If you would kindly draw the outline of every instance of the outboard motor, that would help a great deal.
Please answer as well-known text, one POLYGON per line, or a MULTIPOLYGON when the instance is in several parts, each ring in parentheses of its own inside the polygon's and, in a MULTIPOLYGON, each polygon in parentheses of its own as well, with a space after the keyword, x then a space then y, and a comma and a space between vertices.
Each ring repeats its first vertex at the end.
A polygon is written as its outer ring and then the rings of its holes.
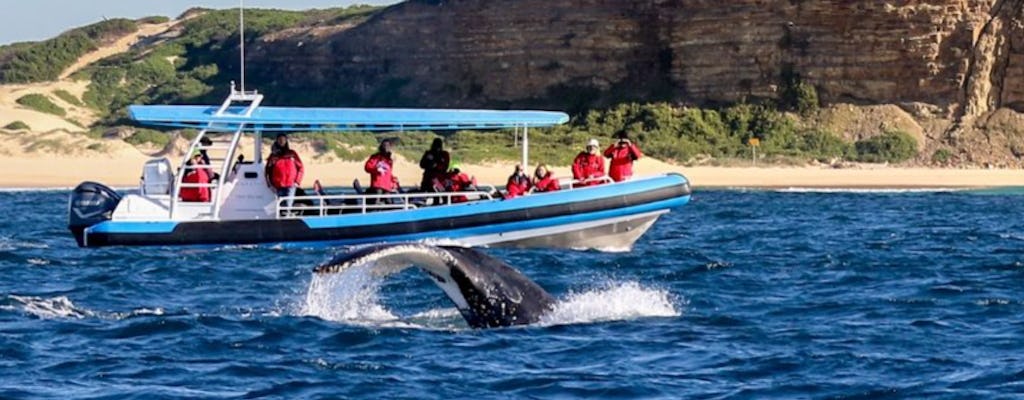
POLYGON ((80 247, 86 247, 83 230, 100 222, 110 220, 122 196, 112 189, 102 184, 88 181, 80 184, 73 190, 69 202, 69 227, 80 247))

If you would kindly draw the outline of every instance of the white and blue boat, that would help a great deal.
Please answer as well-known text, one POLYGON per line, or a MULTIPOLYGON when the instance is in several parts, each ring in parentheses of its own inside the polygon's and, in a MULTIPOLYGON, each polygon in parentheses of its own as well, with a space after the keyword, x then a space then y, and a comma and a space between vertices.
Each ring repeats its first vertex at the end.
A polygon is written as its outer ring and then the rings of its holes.
POLYGON ((527 111, 420 109, 289 108, 261 106, 262 94, 235 90, 233 86, 229 98, 220 106, 131 106, 129 110, 134 121, 151 126, 199 128, 180 167, 174 172, 166 159, 147 162, 138 192, 122 194, 99 183, 84 182, 75 189, 69 202, 69 227, 80 247, 166 245, 229 245, 274 244, 308 246, 338 246, 370 243, 420 241, 486 246, 627 249, 664 214, 687 203, 691 195, 688 180, 676 173, 576 188, 570 178, 562 181, 562 190, 502 200, 494 187, 459 193, 419 193, 368 195, 352 191, 331 195, 297 196, 292 208, 265 183, 261 136, 265 133, 309 132, 514 129, 522 145, 522 163, 528 165, 528 129, 566 123, 569 117, 561 112, 527 111), (208 168, 223 178, 210 183, 182 183, 183 176, 191 168, 208 168), (180 202, 181 188, 206 187, 211 191, 210 202, 180 202), (238 160, 240 138, 248 133, 256 137, 252 161, 238 160), (210 157, 210 165, 186 165, 187 154, 204 150, 210 157), (471 201, 455 204, 425 205, 438 197, 466 196, 471 201))

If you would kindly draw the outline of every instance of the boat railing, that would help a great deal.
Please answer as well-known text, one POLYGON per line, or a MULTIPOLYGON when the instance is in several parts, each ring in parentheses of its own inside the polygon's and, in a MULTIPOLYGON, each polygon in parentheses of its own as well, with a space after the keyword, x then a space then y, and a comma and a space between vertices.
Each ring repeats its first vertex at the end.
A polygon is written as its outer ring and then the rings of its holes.
POLYGON ((406 210, 439 205, 453 204, 483 200, 492 200, 498 192, 493 186, 486 186, 474 191, 397 193, 383 194, 351 194, 294 196, 292 206, 287 206, 288 196, 279 196, 276 205, 276 215, 280 218, 291 218, 345 214, 363 214, 372 212, 406 210))
POLYGON ((603 176, 596 178, 589 178, 581 180, 576 180, 569 177, 563 178, 559 178, 559 182, 563 182, 563 179, 567 180, 568 188, 570 190, 575 188, 614 183, 614 180, 607 176, 603 176))

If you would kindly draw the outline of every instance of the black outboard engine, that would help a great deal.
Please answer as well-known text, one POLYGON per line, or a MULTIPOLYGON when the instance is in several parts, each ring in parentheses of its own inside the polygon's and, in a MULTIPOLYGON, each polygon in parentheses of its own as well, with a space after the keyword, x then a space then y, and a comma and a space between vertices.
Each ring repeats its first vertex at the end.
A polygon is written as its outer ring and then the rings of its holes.
POLYGON ((84 229, 103 221, 110 220, 122 196, 112 189, 102 184, 88 181, 80 184, 73 190, 69 202, 69 227, 80 247, 87 247, 84 238, 84 229))

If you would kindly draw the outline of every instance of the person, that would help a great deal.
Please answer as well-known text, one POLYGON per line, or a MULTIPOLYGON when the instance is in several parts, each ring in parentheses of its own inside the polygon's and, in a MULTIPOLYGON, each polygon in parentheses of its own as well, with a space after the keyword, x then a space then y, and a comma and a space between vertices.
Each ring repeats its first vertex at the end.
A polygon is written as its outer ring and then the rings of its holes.
POLYGON ((557 179, 553 177, 552 173, 545 164, 540 164, 535 170, 534 178, 532 183, 533 187, 532 192, 548 192, 560 190, 560 186, 557 179))
POLYGON ((621 130, 615 135, 618 140, 607 148, 604 152, 604 156, 611 159, 609 167, 609 177, 616 182, 620 182, 631 178, 633 162, 641 158, 643 154, 638 147, 630 141, 628 134, 625 130, 621 130))
POLYGON ((419 164, 423 172, 420 190, 424 192, 429 192, 433 190, 435 180, 441 178, 448 173, 450 162, 450 155, 448 151, 443 150, 443 142, 441 138, 435 138, 429 150, 424 153, 419 164))
POLYGON ((584 151, 580 152, 575 159, 572 166, 573 178, 575 182, 574 185, 582 187, 602 184, 599 178, 605 177, 604 159, 597 153, 599 149, 599 142, 595 139, 590 139, 584 151))
POLYGON ((304 166, 298 154, 290 148, 286 134, 280 132, 271 148, 271 153, 268 158, 265 173, 268 185, 276 190, 277 196, 287 196, 286 206, 290 209, 294 204, 294 198, 304 176, 304 166))
MULTIPOLYGON (((370 187, 363 193, 368 194, 381 194, 396 193, 398 186, 398 180, 393 174, 392 144, 390 139, 383 139, 378 148, 378 152, 369 157, 364 166, 364 170, 371 175, 370 187)), ((376 198, 370 201, 372 205, 377 203, 376 198)))
POLYGON ((514 173, 509 176, 506 186, 507 194, 504 198, 509 199, 525 195, 532 187, 529 177, 525 173, 521 164, 516 164, 514 173))
MULTIPOLYGON (((182 184, 210 184, 210 173, 208 169, 204 167, 202 154, 195 150, 186 164, 185 174, 182 178, 182 184)), ((180 199, 184 202, 209 202, 211 199, 210 187, 186 187, 184 186, 180 188, 179 195, 180 199)))
MULTIPOLYGON (((460 164, 456 162, 451 165, 451 169, 444 175, 442 184, 445 191, 450 193, 459 192, 470 190, 474 190, 476 183, 474 178, 469 177, 466 173, 462 172, 460 164)), ((453 195, 451 198, 453 203, 460 203, 468 201, 467 195, 453 195)))
MULTIPOLYGON (((211 139, 205 136, 200 139, 200 145, 202 146, 199 151, 202 157, 202 159, 205 165, 211 165, 210 158, 208 154, 207 150, 213 143, 211 139)), ((212 170, 208 170, 210 173, 211 181, 219 181, 220 177, 219 173, 212 170)))

